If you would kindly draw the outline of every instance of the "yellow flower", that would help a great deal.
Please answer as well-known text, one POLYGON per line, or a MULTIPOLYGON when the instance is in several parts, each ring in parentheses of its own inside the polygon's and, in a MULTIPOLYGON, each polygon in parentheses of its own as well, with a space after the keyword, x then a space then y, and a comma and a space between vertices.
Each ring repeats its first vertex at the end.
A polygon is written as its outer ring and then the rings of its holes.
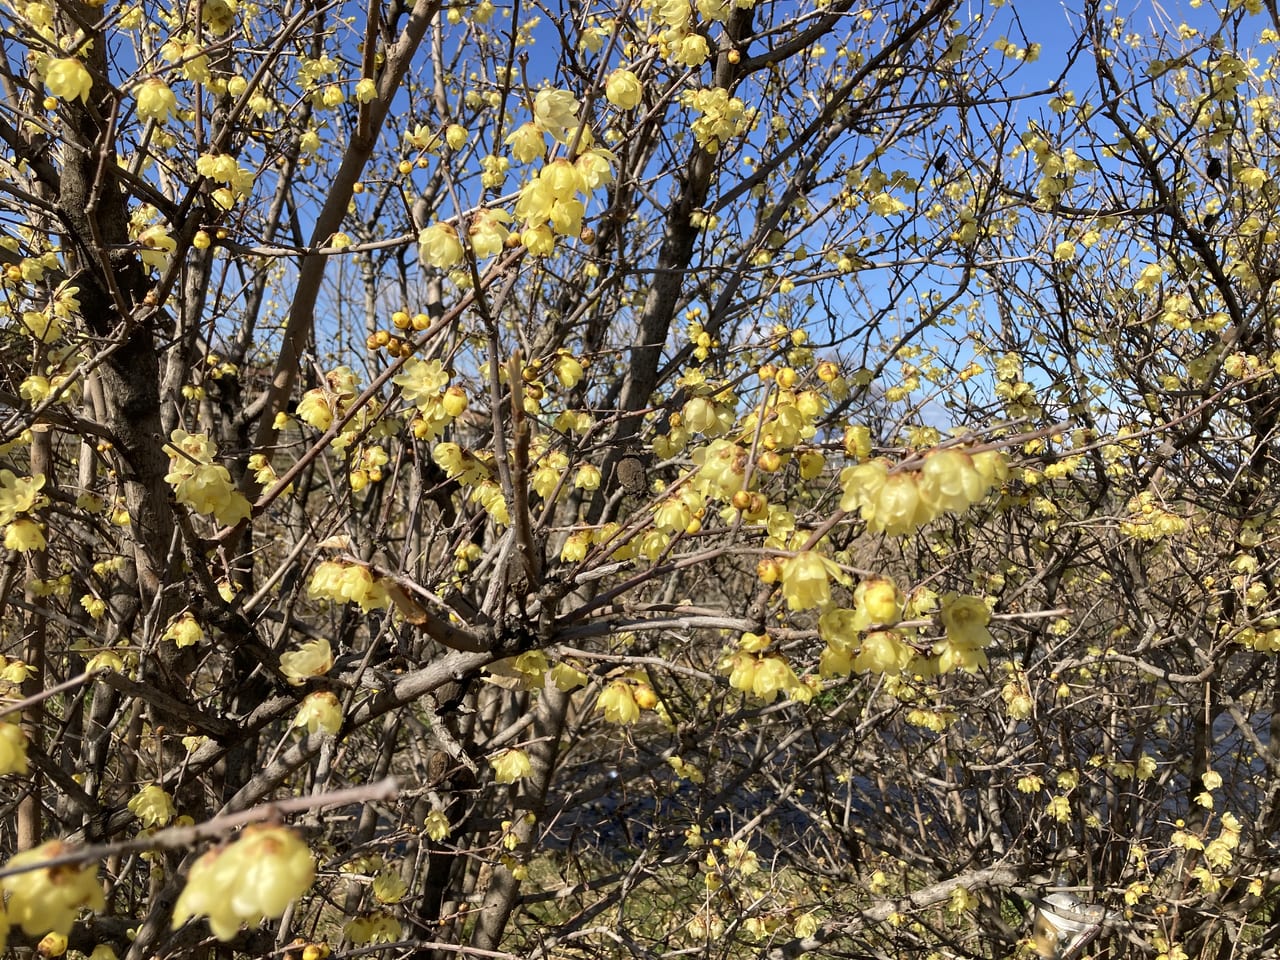
POLYGON ((153 120, 163 123, 177 110, 177 98, 166 82, 159 78, 151 77, 135 87, 133 92, 137 105, 138 116, 145 120, 153 120))
POLYGON ((469 237, 472 249, 477 258, 486 258, 500 253, 504 248, 510 232, 504 224, 512 222, 512 216, 504 210, 489 209, 478 212, 472 220, 469 229, 469 237))
POLYGON ((595 490, 599 488, 601 481, 601 473, 598 467, 591 464, 583 464, 578 470, 574 480, 575 488, 587 490, 595 490))
POLYGON ((9 524, 5 530, 4 545, 6 549, 24 553, 34 550, 41 551, 45 550, 47 545, 42 524, 27 518, 20 518, 9 524))
POLYGON ((830 602, 830 590, 827 573, 834 566, 817 552, 804 551, 782 561, 782 590, 790 610, 810 609, 822 606, 830 602))
POLYGON ((293 727, 307 727, 307 734, 322 730, 330 736, 337 736, 342 727, 342 706, 337 697, 327 690, 322 690, 307 695, 293 720, 293 727))
POLYGON ((54 96, 64 100, 79 99, 86 102, 92 87, 92 79, 88 71, 77 58, 61 58, 51 60, 46 63, 43 77, 45 84, 54 96))
POLYGON ((163 826, 171 820, 176 812, 173 800, 163 788, 155 784, 149 784, 132 797, 128 803, 128 808, 142 823, 143 827, 163 826))
POLYGON ((556 355, 552 367, 554 374, 561 385, 567 389, 572 389, 581 381, 585 373, 582 362, 571 354, 562 351, 556 355))
POLYGON ((596 147, 582 152, 574 162, 574 167, 578 174, 580 184, 585 191, 590 191, 602 186, 606 186, 614 181, 613 166, 617 158, 610 152, 600 147, 596 147))
POLYGON ((448 125, 445 132, 445 138, 446 142, 451 149, 456 150, 460 149, 466 143, 468 135, 467 130, 457 123, 448 125))
POLYGON ((296 411, 298 418, 318 430, 327 430, 333 420, 333 410, 324 390, 319 387, 305 392, 300 399, 296 411))
POLYGON ((946 632, 946 639, 941 643, 935 645, 933 652, 939 657, 938 668, 941 674, 959 668, 973 673, 988 663, 984 650, 993 640, 987 626, 990 619, 990 611, 980 597, 948 593, 943 596, 940 617, 946 632))
POLYGON ((194 645, 203 640, 205 636, 201 627, 194 615, 189 612, 184 612, 176 617, 171 621, 161 639, 173 641, 177 647, 182 648, 194 645))
POLYGON ((887 477, 888 463, 882 459, 876 459, 845 468, 840 475, 843 494, 839 505, 841 510, 850 511, 861 509, 864 520, 868 520, 887 477))
MULTIPOLYGON (((566 663, 561 662, 554 665, 550 671, 550 678, 560 692, 567 692, 586 685, 588 678, 586 674, 566 663)), ((589 535, 590 531, 580 531, 589 535)))
POLYGON ((867 634, 863 639, 858 653, 853 662, 853 669, 872 673, 896 676, 910 663, 913 655, 912 649, 902 641, 897 631, 889 630, 882 630, 867 634))
POLYGON ((531 255, 539 257, 549 256, 554 252, 555 236, 549 227, 545 224, 540 224, 528 227, 521 232, 520 238, 522 244, 531 255))
POLYGON ((767 703, 773 702, 779 692, 791 693, 797 689, 799 681, 786 659, 779 655, 767 655, 759 658, 752 676, 751 693, 767 703))
POLYGON ((28 513, 46 504, 47 500, 40 492, 45 483, 44 475, 40 474, 33 477, 19 478, 10 470, 0 468, 0 523, 11 523, 18 515, 28 513))
POLYGON ((396 918, 385 912, 380 912, 367 916, 357 917, 346 924, 343 929, 343 935, 353 943, 361 945, 371 943, 392 943, 402 939, 402 926, 396 918))
POLYGON ((623 680, 616 680, 608 685, 598 696, 596 707, 603 712, 606 721, 622 725, 629 725, 639 718, 640 709, 635 700, 631 684, 623 680))
POLYGON ((408 888, 407 884, 400 875, 388 867, 378 871, 373 880, 372 887, 375 898, 381 903, 387 904, 400 902, 404 897, 408 888))
POLYGON ((290 902, 309 889, 314 879, 314 864, 306 844, 291 830, 284 827, 250 826, 245 829, 238 840, 224 848, 207 852, 192 866, 185 886, 174 907, 173 925, 175 929, 192 916, 208 916, 211 931, 220 940, 227 941, 234 937, 243 922, 255 930, 263 919, 281 917, 290 902))
POLYGON ((444 811, 437 807, 433 807, 428 813, 424 820, 423 829, 431 840, 439 842, 448 836, 451 830, 450 824, 444 811))
POLYGON ((27 746, 27 736, 18 724, 0 720, 0 776, 13 773, 26 774, 29 770, 26 750, 27 746))
POLYGON ((915 475, 908 473, 898 473, 886 476, 870 509, 863 507, 862 514, 868 529, 873 532, 884 532, 892 536, 908 534, 918 526, 932 518, 934 511, 921 501, 915 475))
POLYGON ((903 602, 903 598, 892 580, 884 578, 870 578, 860 582, 854 591, 854 601, 857 614, 857 629, 864 629, 873 625, 891 625, 900 620, 903 602))
POLYGON ((456 230, 452 225, 445 223, 437 223, 420 231, 418 239, 421 259, 426 263, 443 270, 450 269, 462 260, 464 251, 456 230))
POLYGON ((561 550, 561 560, 568 563, 577 563, 585 558, 592 541, 592 530, 578 530, 571 533, 566 540, 561 550))
POLYGON ((291 684, 300 685, 311 677, 320 676, 328 672, 334 663, 330 643, 326 638, 320 638, 303 644, 298 650, 283 654, 280 658, 281 671, 288 679, 291 684))
MULTIPOLYGON (((69 932, 77 915, 82 908, 101 910, 106 905, 94 866, 82 867, 64 864, 53 868, 47 867, 24 871, 0 879, 0 891, 8 895, 6 908, 9 922, 20 926, 28 936, 37 937, 51 931, 64 935, 69 932)), ((73 847, 56 838, 28 851, 17 854, 6 863, 6 868, 29 866, 72 852, 73 847)))
POLYGON ((219 464, 188 465, 192 469, 184 469, 180 466, 164 478, 174 486, 176 500, 189 506, 198 513, 214 517, 222 525, 234 524, 251 516, 252 506, 244 496, 233 486, 228 469, 219 464))
POLYGON ((961 451, 953 449, 935 451, 927 456, 920 473, 919 493, 922 500, 938 511, 961 512, 985 496, 990 486, 989 481, 978 470, 969 456, 961 451))
POLYGON ((46 311, 24 311, 21 315, 21 324, 28 334, 38 341, 48 343, 61 337, 66 327, 56 315, 52 315, 46 311))
POLYGON ((546 145, 543 132, 532 123, 524 123, 507 136, 505 143, 512 148, 512 154, 516 160, 522 163, 527 163, 544 156, 546 149, 546 145))
POLYGON ((639 104, 642 94, 642 85, 634 73, 625 69, 617 69, 610 74, 606 81, 606 97, 610 103, 624 110, 632 109, 639 104))
POLYGON ((551 89, 543 88, 536 94, 534 104, 534 123, 538 129, 542 130, 561 142, 566 142, 578 123, 577 115, 579 107, 577 99, 567 90, 551 89))
POLYGON ((409 358, 400 372, 391 381, 401 387, 402 395, 421 409, 425 409, 434 401, 438 401, 449 380, 449 374, 438 359, 424 361, 417 358, 409 358))
POLYGON ((495 781, 499 783, 511 783, 528 776, 532 773, 532 767, 530 759, 525 751, 518 749, 509 749, 503 751, 495 756, 490 761, 494 771, 495 781))
POLYGON ((949 638, 955 639, 969 646, 984 647, 990 644, 992 639, 987 626, 990 621, 990 610, 980 597, 969 595, 962 595, 951 592, 944 595, 941 599, 941 620, 949 638))
POLYGON ((356 602, 366 612, 376 609, 386 609, 391 601, 384 584, 374 578, 366 568, 357 564, 345 564, 334 561, 322 561, 316 568, 308 585, 308 597, 312 599, 324 598, 340 602, 356 602))

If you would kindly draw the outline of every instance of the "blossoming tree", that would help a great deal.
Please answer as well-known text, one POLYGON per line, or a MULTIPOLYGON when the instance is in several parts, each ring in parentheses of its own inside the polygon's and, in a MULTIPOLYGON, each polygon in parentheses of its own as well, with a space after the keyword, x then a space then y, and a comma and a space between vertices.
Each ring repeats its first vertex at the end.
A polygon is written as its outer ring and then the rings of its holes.
POLYGON ((716 0, 560 4, 32 0, 3 6, 0 216, 0 523, 4 528, 0 636, 0 939, 53 956, 352 955, 520 957, 839 955, 1033 956, 1026 913, 1054 885, 1078 893, 1109 956, 1273 956, 1277 808, 1275 398, 1276 12, 1255 1, 1126 18, 1093 0, 1057 24, 999 3, 716 0))

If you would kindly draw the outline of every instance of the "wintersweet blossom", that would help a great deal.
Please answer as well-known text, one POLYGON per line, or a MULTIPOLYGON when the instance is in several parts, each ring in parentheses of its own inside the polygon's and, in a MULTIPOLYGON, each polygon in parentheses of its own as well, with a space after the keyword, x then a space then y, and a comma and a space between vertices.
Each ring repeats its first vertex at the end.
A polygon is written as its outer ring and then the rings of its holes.
POLYGON ((303 644, 296 650, 280 655, 280 669, 292 685, 301 685, 308 679, 326 674, 333 667, 333 657, 329 641, 322 637, 303 644))
POLYGON ((477 213, 471 222, 468 235, 472 249, 478 259, 496 255, 504 249, 510 232, 505 224, 512 222, 512 215, 503 210, 495 209, 486 209, 477 213))
POLYGON ((643 92, 641 83, 637 77, 632 71, 620 68, 612 72, 606 80, 606 97, 610 103, 624 110, 632 109, 639 104, 643 92))
POLYGON ((640 708, 635 700, 631 684, 623 680, 616 680, 606 686, 597 699, 596 707, 604 714, 605 721, 621 725, 627 725, 635 722, 639 718, 640 708))
POLYGON ((134 87, 133 92, 136 102, 138 116, 145 120, 154 120, 161 123, 166 122, 178 109, 177 98, 167 83, 158 77, 151 77, 134 87))
POLYGON ((499 783, 511 783, 528 776, 532 773, 532 765, 527 753, 519 749, 507 749, 492 757, 490 761, 493 768, 495 781, 499 783))
POLYGON ((443 270, 447 270, 459 263, 462 259, 464 251, 456 230, 450 223, 436 223, 421 230, 418 237, 421 258, 425 263, 443 270))
POLYGON ((19 515, 28 513, 47 504, 47 498, 40 492, 45 484, 44 474, 20 478, 9 469, 0 469, 0 523, 10 523, 19 515))
POLYGON ((202 514, 211 515, 221 524, 232 524, 249 517, 253 509, 248 501, 232 484, 229 472, 225 467, 211 462, 216 453, 215 447, 204 434, 190 434, 180 428, 171 433, 171 443, 165 448, 170 455, 170 472, 163 478, 174 487, 176 499, 202 514))
POLYGON ((853 663, 853 670, 893 676, 900 673, 912 661, 913 650, 903 642, 899 633, 892 630, 880 630, 865 635, 853 663))
POLYGON ((399 386, 405 399, 421 408, 428 405, 433 401, 438 401, 449 380, 449 375, 440 360, 436 359, 425 361, 415 358, 409 358, 400 371, 391 381, 399 386))
POLYGON ((822 606, 830 602, 829 575, 835 571, 834 565, 815 551, 803 551, 782 561, 781 581, 783 594, 790 610, 803 610, 822 606))
POLYGON ((578 123, 579 101, 567 90, 545 88, 538 91, 534 99, 534 117, 533 121, 537 128, 547 133, 560 142, 566 142, 578 123))
POLYGON ((28 772, 27 741, 26 734, 18 724, 0 720, 0 775, 15 773, 24 774, 28 772))
POLYGON ((196 861, 189 872, 186 884, 174 907, 173 925, 175 929, 192 916, 207 916, 211 930, 219 940, 226 941, 235 936, 242 923, 255 930, 265 918, 280 917, 291 902, 311 887, 315 874, 314 864, 308 847, 295 832, 285 827, 250 826, 229 846, 208 851, 196 861))
POLYGON ((163 788, 156 784, 148 784, 132 797, 128 803, 128 808, 141 822, 144 827, 164 826, 175 816, 176 810, 172 798, 163 788))
POLYGON ((515 128, 507 137, 504 143, 511 147, 512 154, 518 162, 527 163, 544 156, 546 151, 545 135, 539 127, 532 123, 525 123, 515 128))
POLYGON ((318 691, 308 695, 303 701, 293 722, 292 727, 304 727, 310 735, 322 731, 330 736, 336 736, 341 729, 343 718, 341 704, 336 695, 329 691, 318 691))
POLYGON ((48 60, 44 67, 43 78, 45 84, 53 95, 64 100, 79 99, 86 102, 93 85, 92 77, 79 59, 73 57, 48 60))
POLYGON ((854 600, 858 629, 865 629, 872 625, 892 625, 900 619, 903 603, 902 595, 893 581, 885 578, 870 578, 860 582, 854 590, 854 600))
POLYGON ((46 550, 47 545, 43 524, 28 518, 19 518, 5 527, 4 540, 5 549, 23 553, 46 550))
POLYGON ((160 639, 172 641, 179 648, 189 647, 197 644, 205 638, 203 629, 193 614, 188 611, 175 616, 170 622, 160 639))
POLYGON ((346 564, 336 561, 322 561, 316 567, 308 584, 307 593, 310 599, 324 598, 338 602, 356 602, 364 612, 387 608, 392 602, 384 584, 373 576, 365 566, 357 564, 346 564))
MULTIPOLYGON (((51 931, 67 935, 81 909, 102 910, 106 904, 95 867, 63 864, 56 867, 40 867, 12 874, 0 879, 0 893, 7 894, 6 910, 9 922, 20 927, 28 936, 39 937, 51 931)), ((15 855, 5 864, 6 868, 29 867, 71 852, 73 848, 62 840, 55 839, 15 855)))
POLYGON ((973 673, 987 664, 985 649, 993 641, 987 626, 990 620, 990 610, 980 597, 951 593, 944 594, 941 600, 940 619, 946 632, 946 640, 934 646, 934 653, 938 658, 938 670, 943 673, 959 668, 973 673))

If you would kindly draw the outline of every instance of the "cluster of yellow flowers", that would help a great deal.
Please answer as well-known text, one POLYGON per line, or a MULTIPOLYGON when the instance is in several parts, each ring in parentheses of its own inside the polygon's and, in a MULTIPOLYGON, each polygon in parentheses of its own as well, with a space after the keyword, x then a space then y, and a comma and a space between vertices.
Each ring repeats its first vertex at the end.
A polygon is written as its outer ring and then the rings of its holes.
POLYGON ((824 601, 817 627, 825 646, 818 665, 821 677, 843 677, 857 671, 893 676, 908 674, 928 677, 961 669, 973 672, 987 664, 985 650, 993 640, 988 629, 990 610, 981 597, 948 593, 939 598, 929 590, 920 589, 905 598, 892 580, 880 577, 864 579, 854 588, 852 609, 824 601), (895 626, 904 618, 915 620, 936 612, 944 630, 944 638, 921 651, 919 629, 895 626))
POLYGON ((5 525, 4 545, 6 549, 24 552, 31 550, 43 550, 46 545, 44 525, 28 515, 48 505, 48 498, 40 492, 45 485, 45 476, 41 474, 31 477, 20 478, 8 469, 0 469, 0 523, 5 525))
POLYGON ((610 152, 601 147, 589 147, 581 150, 575 159, 557 158, 546 165, 523 186, 515 207, 515 217, 522 225, 520 237, 523 244, 531 253, 541 256, 552 252, 555 236, 578 237, 581 233, 586 200, 594 190, 613 182, 612 164, 617 161, 610 152))
MULTIPOLYGON (((353 491, 358 492, 371 482, 379 482, 382 477, 382 468, 389 460, 384 448, 368 441, 393 436, 401 427, 395 418, 383 418, 382 407, 375 399, 369 398, 362 404, 331 443, 333 449, 346 455, 350 464, 349 481, 353 491), (363 438, 361 444, 351 449, 357 438, 363 438)), ((359 376, 344 364, 327 372, 325 386, 306 391, 300 399, 296 410, 297 418, 318 430, 328 430, 336 417, 346 417, 357 400, 359 376)))
MULTIPOLYGON (((500 209, 482 209, 471 216, 467 233, 471 251, 478 261, 497 255, 506 247, 510 233, 507 224, 513 221, 512 215, 500 209)), ((461 262, 465 252, 456 227, 450 223, 440 222, 421 229, 418 238, 421 259, 426 263, 447 271, 461 262)))
POLYGON ((212 516, 220 523, 226 525, 233 524, 250 517, 252 508, 248 501, 233 485, 227 467, 212 462, 216 454, 216 447, 205 434, 191 434, 179 428, 171 433, 171 442, 165 449, 170 455, 170 472, 163 478, 174 487, 176 499, 201 514, 212 516))
POLYGON ((598 696, 596 706, 604 715, 606 721, 622 725, 628 725, 638 721, 641 711, 655 709, 659 703, 659 698, 643 673, 639 673, 616 679, 607 684, 598 696))
POLYGON ((696 142, 709 153, 716 153, 728 140, 751 131, 756 125, 759 115, 756 110, 748 108, 742 100, 732 96, 724 88, 714 87, 682 92, 679 103, 701 115, 692 122, 691 128, 696 142))
POLYGON ((807 702, 815 691, 814 686, 798 678, 785 657, 779 653, 771 651, 772 638, 767 634, 744 633, 737 643, 737 649, 722 658, 720 669, 728 675, 729 684, 732 688, 754 696, 767 703, 772 702, 780 691, 796 701, 807 702))
POLYGON ((235 157, 227 154, 202 154, 196 160, 196 170, 198 174, 225 185, 214 190, 211 195, 214 201, 225 210, 229 210, 239 200, 247 197, 251 194, 256 175, 253 171, 241 166, 235 157))
POLYGON ((297 834, 285 827, 250 826, 229 846, 208 851, 194 863, 174 909, 173 924, 175 929, 192 916, 207 916, 211 930, 218 939, 225 941, 234 937, 243 922, 255 929, 264 919, 280 917, 289 903, 311 887, 315 873, 312 857, 306 845, 297 834))
MULTIPOLYGON (((57 393, 57 402, 72 405, 79 401, 82 393, 81 382, 76 368, 85 358, 83 352, 72 346, 49 348, 42 372, 34 372, 25 377, 19 387, 19 395, 34 407, 57 393)), ((65 288, 70 291, 59 306, 56 299, 43 313, 25 312, 23 326, 29 331, 44 322, 43 332, 47 333, 56 328, 61 332, 63 321, 80 308, 74 295, 79 288, 65 288), (32 314, 33 324, 26 323, 27 314, 32 314)))
POLYGON ((991 450, 970 454, 954 447, 927 453, 921 469, 890 472, 889 461, 879 458, 845 468, 840 475, 843 492, 839 507, 846 511, 858 510, 869 531, 905 535, 946 513, 958 513, 985 497, 993 487, 1008 477, 1008 468, 1003 452, 991 450))
MULTIPOLYGON (((327 599, 339 603, 356 602, 364 612, 387 608, 392 602, 384 583, 362 565, 327 560, 319 563, 313 572, 307 588, 308 597, 312 599, 327 599)), ((307 662, 315 651, 307 653, 307 662)))
POLYGON ((510 524, 509 509, 499 484, 494 478, 491 457, 485 457, 463 449, 456 443, 444 442, 436 445, 432 450, 432 459, 449 477, 470 488, 469 499, 480 504, 496 523, 505 526, 510 524))
POLYGON ((1143 491, 1131 498, 1128 503, 1129 516, 1120 522, 1120 529, 1125 535, 1146 541, 1155 541, 1187 531, 1189 525, 1187 519, 1167 510, 1153 491, 1143 491))
POLYGON ((687 67, 697 67, 705 63, 711 53, 704 29, 700 30, 694 16, 695 9, 707 21, 724 22, 737 9, 751 9, 756 0, 698 0, 694 5, 682 0, 646 0, 640 5, 650 19, 651 39, 665 60, 687 67))
POLYGON ((903 632, 889 629, 902 618, 905 602, 895 583, 887 578, 870 578, 860 582, 854 590, 852 609, 828 604, 819 617, 819 635, 826 643, 818 664, 822 677, 844 677, 855 671, 897 675, 910 664, 915 652, 906 642, 903 632))
POLYGON ((415 438, 423 440, 431 440, 441 435, 446 427, 467 409, 468 399, 462 386, 449 384, 450 376, 439 360, 424 361, 409 358, 392 382, 401 388, 402 396, 416 407, 418 413, 410 425, 415 438))

